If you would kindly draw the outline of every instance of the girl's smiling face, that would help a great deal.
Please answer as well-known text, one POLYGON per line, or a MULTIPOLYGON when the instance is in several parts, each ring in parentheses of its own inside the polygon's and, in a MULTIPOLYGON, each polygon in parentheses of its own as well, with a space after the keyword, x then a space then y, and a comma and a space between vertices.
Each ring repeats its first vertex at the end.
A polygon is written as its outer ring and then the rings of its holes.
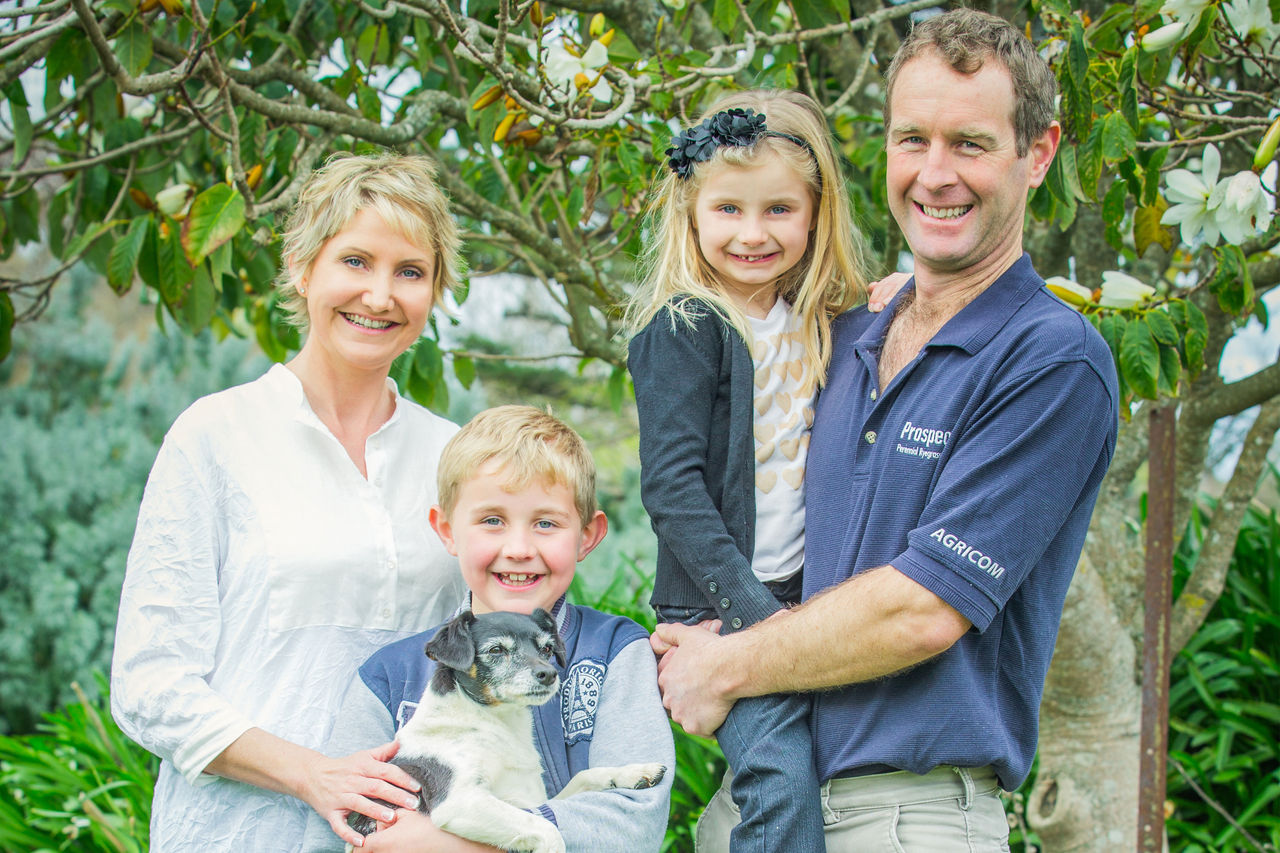
POLYGON ((304 348, 325 359, 333 370, 388 370, 396 357, 412 346, 423 330, 433 304, 434 255, 430 248, 417 246, 391 228, 374 209, 359 210, 342 230, 325 242, 299 285, 305 292, 310 329, 304 348))
POLYGON ((765 317, 775 301, 777 280, 801 261, 807 249, 815 215, 815 202, 804 179, 774 152, 766 148, 752 166, 736 166, 723 163, 712 164, 695 200, 692 220, 700 249, 731 301, 748 316, 765 317))

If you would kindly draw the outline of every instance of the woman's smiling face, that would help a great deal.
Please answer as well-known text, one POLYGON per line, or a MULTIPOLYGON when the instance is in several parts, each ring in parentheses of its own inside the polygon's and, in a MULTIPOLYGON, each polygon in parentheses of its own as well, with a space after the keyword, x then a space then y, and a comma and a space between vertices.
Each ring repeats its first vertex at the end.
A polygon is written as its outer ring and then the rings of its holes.
POLYGON ((364 209, 355 214, 343 229, 326 242, 299 283, 306 297, 310 329, 304 349, 312 349, 327 361, 333 370, 388 370, 393 360, 415 343, 424 328, 433 305, 434 254, 429 247, 417 246, 391 228, 374 209, 364 209))

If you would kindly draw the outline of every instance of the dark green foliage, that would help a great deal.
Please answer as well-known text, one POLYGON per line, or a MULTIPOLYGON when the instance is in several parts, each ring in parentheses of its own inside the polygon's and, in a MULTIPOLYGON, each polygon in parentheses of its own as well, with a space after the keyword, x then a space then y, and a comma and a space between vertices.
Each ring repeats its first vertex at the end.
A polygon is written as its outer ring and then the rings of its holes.
POLYGON ((143 487, 162 435, 178 412, 199 395, 237 382, 261 368, 245 369, 246 346, 216 345, 209 334, 200 337, 151 335, 147 343, 114 340, 108 323, 91 318, 93 311, 69 298, 51 308, 50 322, 20 327, 14 338, 14 354, 0 365, 0 464, 5 476, 0 479, 0 671, 5 672, 5 689, 0 692, 0 732, 30 732, 44 712, 71 702, 73 680, 92 688, 91 672, 108 670, 121 581, 143 487))
MULTIPOLYGON (((1228 853, 1280 847, 1280 523, 1274 510, 1265 512, 1255 507, 1249 511, 1239 536, 1225 589, 1206 622, 1175 660, 1171 677, 1169 797, 1175 808, 1168 825, 1170 849, 1191 853, 1228 853)), ((1191 548, 1200 543, 1185 543, 1176 566, 1179 581, 1187 573, 1191 548)))
POLYGON ((107 710, 105 678, 98 677, 100 700, 92 701, 74 685, 80 700, 55 713, 47 715, 37 734, 20 737, 0 737, 0 849, 7 851, 66 851, 144 853, 148 848, 148 831, 153 782, 159 761, 119 733, 107 710))

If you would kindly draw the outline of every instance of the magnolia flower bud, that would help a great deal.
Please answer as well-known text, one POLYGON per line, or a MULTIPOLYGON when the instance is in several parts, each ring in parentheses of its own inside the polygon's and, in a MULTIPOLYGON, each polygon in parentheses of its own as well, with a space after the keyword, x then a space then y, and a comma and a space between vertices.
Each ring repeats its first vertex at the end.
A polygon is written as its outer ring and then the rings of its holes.
POLYGON ((1155 293, 1155 288, 1145 284, 1130 275, 1114 270, 1102 272, 1102 281, 1100 306, 1124 309, 1131 308, 1144 301, 1155 293))
POLYGON ((1061 276, 1054 276, 1046 279, 1045 283, 1049 290, 1069 304, 1074 306, 1081 307, 1091 302, 1094 296, 1090 289, 1061 276))
POLYGON ((169 216, 176 217, 184 210, 194 193, 191 187, 185 184, 178 184, 169 187, 156 194, 155 199, 156 205, 160 211, 169 216))
POLYGON ((1165 49, 1179 42, 1185 33, 1187 27, 1186 22, 1176 21, 1151 31, 1144 35, 1141 39, 1141 48, 1149 52, 1157 52, 1165 49))

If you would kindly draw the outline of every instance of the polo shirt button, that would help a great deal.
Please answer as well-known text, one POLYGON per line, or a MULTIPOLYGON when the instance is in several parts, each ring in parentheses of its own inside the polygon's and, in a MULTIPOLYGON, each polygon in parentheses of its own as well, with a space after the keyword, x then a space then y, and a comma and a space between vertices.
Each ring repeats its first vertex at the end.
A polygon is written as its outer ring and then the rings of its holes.
POLYGON ((726 598, 720 598, 720 606, 725 609, 728 609, 731 605, 730 599, 726 598))
POLYGON ((735 617, 731 621, 731 625, 734 630, 742 628, 742 619, 735 617))
POLYGON ((870 444, 874 444, 876 441, 876 433, 873 431, 867 431, 864 436, 867 443, 870 444))
POLYGON ((716 582, 710 582, 708 586, 709 591, 714 594, 718 591, 718 586, 716 582))

